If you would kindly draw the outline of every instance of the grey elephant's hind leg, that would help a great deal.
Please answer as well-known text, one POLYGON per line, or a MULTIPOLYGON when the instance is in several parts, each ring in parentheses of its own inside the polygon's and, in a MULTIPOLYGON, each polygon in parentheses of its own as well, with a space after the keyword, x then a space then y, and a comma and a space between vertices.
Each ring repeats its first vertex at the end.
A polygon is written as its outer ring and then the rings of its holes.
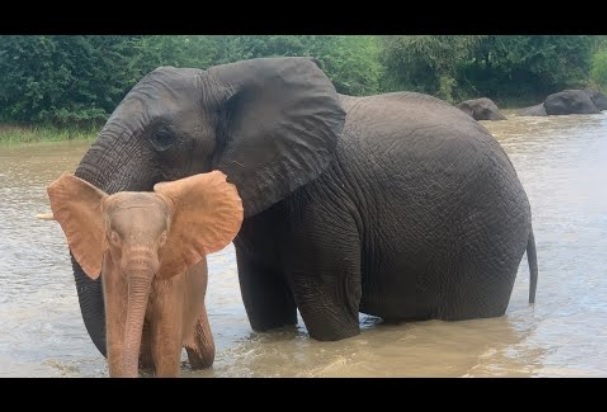
POLYGON ((440 309, 437 317, 442 320, 451 321, 484 318, 500 317, 504 315, 507 309, 520 262, 527 242, 519 242, 518 249, 514 244, 514 240, 507 241, 497 238, 492 242, 480 240, 476 241, 470 240, 461 255, 464 264, 450 265, 454 270, 448 277, 453 280, 445 287, 447 299, 443 300, 444 304, 440 309), (486 255, 493 258, 484 258, 486 255))
POLYGON ((236 253, 242 298, 252 329, 258 332, 262 332, 281 327, 297 324, 297 308, 285 278, 282 274, 265 266, 246 255, 245 251, 236 246, 236 253))

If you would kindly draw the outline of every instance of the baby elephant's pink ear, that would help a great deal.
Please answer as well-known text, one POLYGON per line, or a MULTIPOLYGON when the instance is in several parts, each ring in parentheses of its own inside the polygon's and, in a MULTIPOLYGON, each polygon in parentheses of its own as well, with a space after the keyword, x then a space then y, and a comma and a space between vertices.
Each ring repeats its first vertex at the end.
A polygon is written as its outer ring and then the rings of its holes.
POLYGON ((73 175, 64 174, 47 187, 51 208, 55 219, 60 225, 66 237, 68 245, 77 261, 85 272, 90 278, 95 279, 100 275, 105 241, 105 232, 103 224, 102 207, 102 201, 107 196, 104 192, 87 182, 73 175))
POLYGON ((243 206, 236 187, 227 181, 226 175, 219 171, 215 171, 208 173, 200 174, 174 181, 156 184, 154 190, 165 199, 173 211, 173 217, 166 244, 161 255, 160 275, 166 277, 184 273, 190 267, 201 260, 206 255, 221 250, 229 244, 237 234, 241 226, 243 218, 243 206))

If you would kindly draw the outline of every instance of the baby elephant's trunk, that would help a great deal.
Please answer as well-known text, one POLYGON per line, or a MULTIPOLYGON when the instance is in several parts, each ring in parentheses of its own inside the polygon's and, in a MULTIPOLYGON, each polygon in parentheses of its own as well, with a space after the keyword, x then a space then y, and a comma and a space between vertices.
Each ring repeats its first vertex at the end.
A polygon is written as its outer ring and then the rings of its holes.
POLYGON ((125 250, 125 256, 129 256, 128 260, 123 263, 123 269, 127 276, 128 291, 127 298, 127 312, 125 329, 124 354, 124 371, 126 377, 138 377, 138 363, 140 351, 144 319, 151 289, 151 285, 154 275, 158 268, 157 259, 152 256, 149 250, 142 248, 137 250, 125 250))
POLYGON ((130 273, 128 277, 128 298, 124 348, 124 369, 125 377, 138 377, 138 363, 140 351, 144 319, 150 293, 152 276, 146 273, 130 273))

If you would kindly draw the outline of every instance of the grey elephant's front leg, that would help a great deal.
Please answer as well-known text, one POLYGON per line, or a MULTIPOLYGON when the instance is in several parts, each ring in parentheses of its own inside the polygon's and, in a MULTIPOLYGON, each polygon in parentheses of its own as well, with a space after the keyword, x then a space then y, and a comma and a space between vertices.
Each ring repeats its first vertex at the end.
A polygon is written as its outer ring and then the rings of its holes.
POLYGON ((336 341, 359 334, 359 306, 362 292, 361 273, 361 249, 359 233, 351 210, 333 204, 322 204, 315 206, 307 202, 305 196, 296 196, 290 200, 244 222, 239 236, 234 241, 236 252, 242 297, 252 328, 257 331, 264 331, 278 327, 296 324, 298 308, 311 338, 323 341, 336 341))
POLYGON ((267 265, 263 265, 235 242, 240 285, 243 302, 252 328, 256 331, 262 332, 281 327, 297 324, 297 308, 287 284, 284 275, 275 270, 270 269, 267 265))
MULTIPOLYGON (((355 230, 339 230, 332 224, 328 225, 325 230, 319 230, 323 222, 316 222, 312 225, 302 225, 306 230, 297 234, 293 244, 294 248, 290 252, 288 273, 297 305, 311 337, 321 341, 336 341, 360 334, 359 319, 359 306, 362 294, 361 275, 360 241, 355 230)), ((354 227, 342 222, 345 227, 354 227)))

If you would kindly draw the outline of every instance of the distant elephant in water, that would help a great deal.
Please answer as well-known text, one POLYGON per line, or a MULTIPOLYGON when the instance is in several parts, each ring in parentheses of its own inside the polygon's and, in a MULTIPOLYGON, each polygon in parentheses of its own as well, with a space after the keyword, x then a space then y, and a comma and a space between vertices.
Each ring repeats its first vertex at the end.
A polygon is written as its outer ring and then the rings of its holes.
POLYGON ((589 90, 585 90, 585 91, 593 102, 596 107, 599 111, 607 110, 607 96, 606 96, 598 90, 588 89, 589 90))
POLYGON ((154 186, 155 192, 120 192, 109 195, 77 177, 65 174, 47 187, 54 218, 61 225, 75 259, 91 279, 101 277, 105 294, 109 375, 113 377, 138 377, 138 360, 145 368, 152 367, 156 376, 173 377, 179 376, 181 351, 184 346, 193 369, 210 367, 214 360, 215 348, 204 302, 207 284, 207 268, 206 255, 222 249, 230 243, 240 228, 243 212, 242 203, 234 186, 226 182, 226 176, 218 170, 167 183, 159 183, 154 186))
MULTIPOLYGON (((478 122, 450 104, 424 94, 400 92, 361 97, 341 95, 313 59, 298 57, 253 59, 201 69, 161 67, 144 76, 122 100, 76 169, 76 175, 111 193, 122 190, 150 190, 156 183, 216 169, 223 171, 237 188, 244 206, 243 226, 234 240, 242 298, 252 329, 261 332, 297 323, 298 309, 311 338, 324 341, 345 339, 360 333, 359 312, 387 319, 431 319, 454 320, 501 316, 506 311, 521 259, 527 251, 531 276, 529 299, 533 303, 538 275, 530 204, 511 160, 495 138, 478 122)), ((75 261, 74 271, 85 324, 98 348, 103 352, 103 290, 86 276, 75 261)))
POLYGON ((559 115, 582 114, 597 114, 607 109, 607 97, 600 92, 595 90, 566 90, 549 95, 543 103, 537 105, 524 108, 518 111, 518 115, 523 116, 540 116, 559 115))
POLYGON ((540 104, 524 108, 519 110, 517 114, 520 116, 547 116, 546 110, 544 104, 545 103, 540 103, 540 104))
POLYGON ((590 114, 596 114, 600 113, 587 91, 581 90, 564 90, 564 91, 552 94, 547 97, 544 102, 544 106, 548 115, 590 114))
POLYGON ((507 117, 500 112, 498 106, 489 98, 485 97, 481 98, 463 101, 456 106, 476 120, 490 120, 494 121, 501 120, 507 120, 507 117))

